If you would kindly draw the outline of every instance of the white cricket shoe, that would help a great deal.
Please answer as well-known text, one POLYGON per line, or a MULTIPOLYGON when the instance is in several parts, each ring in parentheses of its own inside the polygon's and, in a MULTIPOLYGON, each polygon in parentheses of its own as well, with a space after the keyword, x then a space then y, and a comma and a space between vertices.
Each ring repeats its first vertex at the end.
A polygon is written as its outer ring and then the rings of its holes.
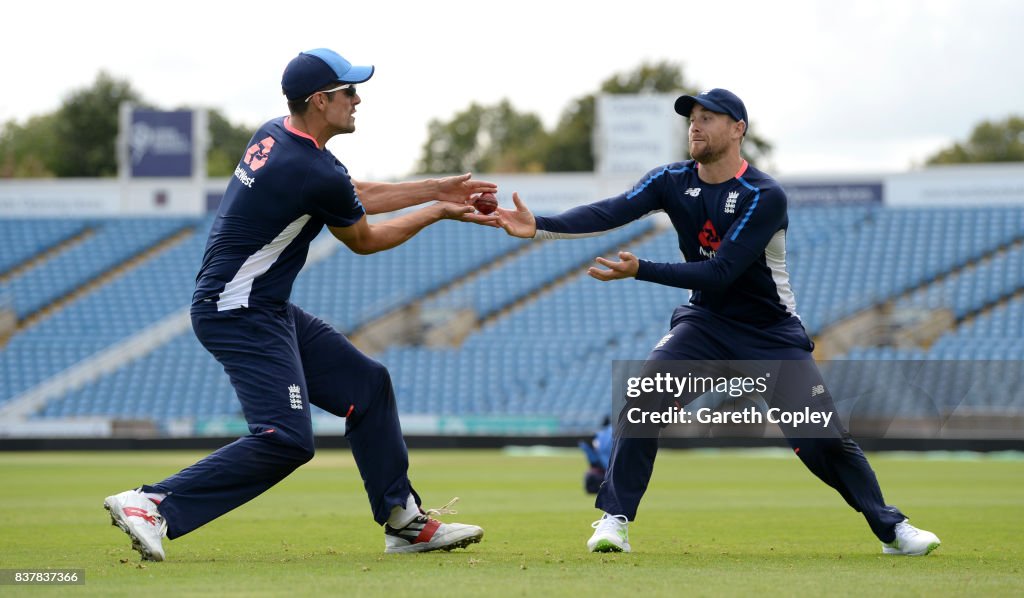
POLYGON ((631 552, 631 547, 628 541, 628 518, 623 515, 610 515, 606 513, 601 519, 591 524, 595 531, 587 543, 588 551, 593 552, 631 552))
POLYGON ((423 511, 406 526, 398 529, 385 523, 385 553, 403 553, 424 552, 438 550, 448 551, 458 548, 466 548, 469 544, 481 542, 485 530, 477 526, 457 523, 443 523, 431 517, 431 515, 452 514, 457 512, 448 508, 458 500, 457 496, 442 508, 423 511))
POLYGON ((166 533, 167 523, 157 509, 155 504, 136 490, 130 490, 108 497, 104 501, 104 508, 109 511, 112 525, 117 526, 131 537, 133 548, 141 554, 142 560, 163 561, 165 557, 162 540, 166 533))
POLYGON ((883 543, 882 548, 883 554, 915 556, 923 556, 928 554, 940 545, 940 540, 934 533, 916 528, 908 523, 908 519, 904 520, 896 525, 895 530, 896 536, 893 542, 883 543))

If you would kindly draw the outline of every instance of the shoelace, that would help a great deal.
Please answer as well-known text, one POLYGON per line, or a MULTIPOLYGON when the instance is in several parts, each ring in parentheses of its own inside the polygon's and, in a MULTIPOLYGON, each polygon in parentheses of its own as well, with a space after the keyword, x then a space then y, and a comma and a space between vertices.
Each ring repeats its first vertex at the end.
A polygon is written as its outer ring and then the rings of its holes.
POLYGON ((603 531, 609 529, 612 531, 618 531, 620 527, 624 526, 628 524, 628 518, 623 515, 606 516, 592 523, 592 528, 603 531))
MULTIPOLYGON (((154 518, 159 522, 159 533, 161 537, 166 537, 167 523, 165 518, 161 515, 157 509, 152 509, 146 508, 145 510, 154 518)), ((159 507, 160 501, 151 499, 140 487, 133 490, 148 502, 153 504, 159 507)))
POLYGON ((161 537, 166 537, 166 533, 168 525, 166 519, 155 509, 151 511, 148 511, 150 516, 154 518, 158 523, 158 532, 161 537))
POLYGON ((457 511, 449 508, 456 503, 459 499, 459 497, 453 497, 450 501, 441 507, 434 509, 428 509, 423 512, 429 516, 434 516, 450 514, 457 514, 457 511))
POLYGON ((901 532, 897 535, 902 535, 909 538, 915 537, 919 532, 919 530, 908 524, 903 522, 897 526, 901 532))

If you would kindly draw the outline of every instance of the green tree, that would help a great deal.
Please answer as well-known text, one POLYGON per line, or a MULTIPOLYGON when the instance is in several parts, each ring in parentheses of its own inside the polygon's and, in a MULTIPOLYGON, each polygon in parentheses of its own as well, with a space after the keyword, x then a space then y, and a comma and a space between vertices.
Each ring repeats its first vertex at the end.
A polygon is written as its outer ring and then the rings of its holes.
POLYGON ((950 164, 1024 161, 1024 118, 1017 116, 1009 116, 1004 121, 984 121, 977 125, 966 142, 954 144, 941 150, 927 159, 926 164, 950 164))
POLYGON ((117 169, 115 147, 118 125, 118 112, 120 103, 126 101, 140 102, 140 97, 127 81, 116 79, 103 71, 90 86, 73 91, 63 99, 61 105, 55 112, 31 117, 23 126, 13 121, 5 123, 0 135, 0 177, 86 177, 115 175, 117 169))
MULTIPOLYGON (((118 172, 115 148, 119 125, 119 110, 122 102, 129 101, 141 107, 154 108, 126 81, 115 78, 101 71, 90 86, 72 91, 55 112, 31 117, 23 125, 11 120, 0 127, 0 178, 87 177, 115 176, 118 172)), ((245 149, 252 132, 249 127, 232 124, 219 110, 209 110, 210 145, 207 155, 207 171, 210 176, 229 176, 245 149)))
MULTIPOLYGON (((613 75, 602 83, 598 91, 573 99, 562 113, 554 131, 546 134, 534 114, 518 114, 506 100, 494 107, 484 107, 473 104, 450 121, 434 120, 429 124, 428 136, 418 168, 419 173, 475 171, 496 172, 547 172, 592 171, 594 167, 592 140, 595 123, 595 106, 598 93, 617 94, 656 93, 697 93, 697 87, 686 84, 681 64, 663 61, 643 64, 630 71, 613 75), (494 136, 489 133, 487 122, 510 123, 529 123, 522 127, 507 127, 507 133, 500 145, 496 145, 494 136)), ((772 146, 752 128, 744 142, 744 155, 753 163, 766 159, 772 146)))
POLYGON ((512 172, 537 171, 541 169, 540 151, 544 144, 546 135, 541 120, 535 114, 517 112, 506 98, 496 105, 484 106, 474 103, 447 122, 435 119, 428 124, 428 140, 424 145, 417 171, 421 173, 456 173, 468 171, 491 172, 512 172))
POLYGON ((550 136, 549 141, 544 153, 544 170, 550 172, 566 172, 593 171, 594 165, 592 142, 592 133, 595 120, 596 96, 592 94, 573 100, 563 112, 556 127, 550 136))
POLYGON ((0 178, 45 178, 55 176, 46 159, 55 154, 57 142, 56 127, 56 118, 53 114, 31 117, 23 126, 13 121, 6 122, 0 130, 0 178))
MULTIPOLYGON (((594 167, 592 140, 594 130, 597 93, 591 93, 573 100, 563 112, 557 125, 551 136, 551 140, 546 152, 545 169, 552 172, 567 171, 592 171, 594 167)), ((631 71, 613 75, 601 84, 599 92, 611 94, 660 93, 679 92, 680 94, 695 91, 684 85, 682 65, 662 60, 656 63, 644 63, 631 71)))
POLYGON ((64 100, 55 115, 56 120, 55 129, 57 141, 48 165, 57 177, 89 177, 114 176, 118 173, 115 147, 119 124, 119 107, 122 102, 143 103, 140 94, 133 89, 128 81, 117 79, 102 70, 91 86, 71 92, 64 100))
POLYGON ((253 132, 251 128, 241 125, 233 125, 219 110, 211 109, 208 113, 208 127, 210 138, 210 144, 207 154, 207 175, 212 176, 230 176, 245 151, 253 132))
MULTIPOLYGON (((596 94, 589 94, 574 100, 562 115, 547 149, 545 165, 547 171, 592 171, 594 167, 592 141, 595 118, 596 94)), ((644 63, 631 71, 614 75, 601 84, 600 93, 610 94, 667 93, 692 94, 699 93, 699 88, 686 84, 681 64, 668 61, 652 63, 644 63)), ((771 143, 756 133, 756 126, 748 132, 743 144, 743 154, 753 164, 766 160, 772 149, 771 143)))

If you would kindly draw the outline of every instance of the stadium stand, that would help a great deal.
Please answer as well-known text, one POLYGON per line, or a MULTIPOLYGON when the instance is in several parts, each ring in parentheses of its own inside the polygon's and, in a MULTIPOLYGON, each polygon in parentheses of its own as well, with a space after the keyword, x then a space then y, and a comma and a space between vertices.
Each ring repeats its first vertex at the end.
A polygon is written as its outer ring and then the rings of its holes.
POLYGON ((240 414, 240 410, 227 377, 220 366, 201 346, 192 334, 182 334, 156 351, 98 381, 70 393, 62 400, 50 402, 38 417, 74 417, 103 416, 124 419, 150 420, 161 423, 177 419, 197 419, 240 414))
POLYGON ((17 219, 0 219, 0 277, 16 267, 38 256, 89 229, 89 222, 81 219, 49 219, 19 218, 17 219))
MULTIPOLYGON (((205 240, 205 234, 193 234, 182 242, 157 255, 141 267, 133 269, 71 303, 51 316, 15 335, 0 352, 0 404, 96 352, 139 330, 189 303, 197 264, 201 258, 205 240)), ((155 242, 180 229, 187 221, 163 221, 154 219, 121 223, 111 230, 131 236, 138 253, 140 238, 155 242), (132 229, 147 229, 145 233, 134 234, 126 232, 125 227, 132 229)), ((205 231, 209 225, 209 220, 198 222, 191 220, 190 228, 205 231)), ((110 253, 100 253, 100 263, 108 263, 110 253)), ((59 279, 52 282, 54 286, 63 286, 59 279)), ((103 242, 116 244, 116 237, 103 242)), ((91 268, 95 275, 98 267, 94 264, 91 268)))
MULTIPOLYGON (((810 251, 795 251, 792 257, 792 282, 797 294, 798 308, 810 333, 818 334, 829 324, 875 304, 887 301, 963 267, 1024 237, 1024 210, 1018 207, 979 207, 975 208, 896 208, 874 209, 869 218, 844 234, 837 235, 810 251)), ((796 222, 800 215, 795 209, 791 218, 796 222)))
POLYGON ((471 307, 484 317, 496 312, 534 290, 574 271, 578 271, 580 265, 619 246, 625 240, 636 237, 653 228, 651 221, 646 220, 602 235, 580 239, 573 243, 546 242, 535 245, 519 258, 487 271, 467 284, 459 286, 427 302, 425 309, 455 309, 471 307))
POLYGON ((974 267, 948 276, 940 281, 912 294, 898 303, 898 307, 903 308, 913 307, 931 309, 946 308, 952 310, 957 318, 962 318, 1016 291, 1024 280, 1024 245, 1016 245, 1008 250, 974 267))
MULTIPOLYGON (((623 247, 649 260, 679 261, 678 245, 674 230, 657 230, 649 219, 603 236, 582 240, 530 243, 484 228, 444 222, 393 251, 357 258, 342 249, 309 266, 296 282, 293 301, 350 334, 401 308, 419 304, 425 311, 473 309, 480 322, 459 346, 432 347, 395 344, 376 356, 391 369, 402 414, 547 420, 564 432, 588 429, 610 409, 612 360, 641 359, 666 331, 672 308, 686 301, 687 291, 644 283, 601 283, 586 276, 583 265, 595 256, 623 247)), ((850 361, 1017 359, 1024 351, 1024 250, 1024 207, 945 208, 821 207, 802 206, 791 209, 787 248, 799 314, 814 336, 864 309, 889 303, 901 309, 951 309, 959 323, 929 348, 855 347, 845 357, 850 361)), ((168 222, 169 229, 150 229, 144 239, 157 240, 185 225, 197 232, 18 334, 0 352, 0 404, 76 363, 188 305, 209 222, 168 222)), ((165 421, 239 417, 237 401, 220 367, 187 331, 140 358, 47 404, 34 418, 103 417, 165 421)), ((1024 399, 994 379, 986 393, 989 407, 1024 409, 1024 399)), ((94 224, 80 220, 54 232, 39 232, 36 255, 94 224)), ((896 415, 934 413, 936 406, 901 404, 896 415)), ((127 258, 96 251, 99 271, 127 258)), ((841 384, 859 384, 855 368, 836 373, 841 384)), ((114 224, 104 223, 82 246, 114 224)), ((18 276, 57 260, 54 256, 18 276)), ((24 264, 32 253, 9 260, 24 264)), ((132 252, 153 241, 139 240, 132 252)))
MULTIPOLYGON (((663 334, 672 309, 687 298, 686 291, 658 285, 604 284, 583 275, 583 268, 578 268, 569 280, 520 309, 483 327, 458 349, 394 348, 381 355, 381 361, 390 366, 402 409, 410 413, 477 414, 520 416, 557 416, 564 427, 592 425, 596 414, 608 409, 610 398, 610 359, 642 359, 653 342, 663 334), (622 352, 623 339, 634 339, 653 326, 660 327, 660 332, 642 339, 645 349, 641 352, 622 352), (468 376, 454 376, 445 372, 475 372, 468 376), (556 390, 559 383, 565 387, 565 395, 556 390), (479 364, 488 364, 485 372, 480 372, 479 364), (592 392, 600 384, 602 392, 592 392)), ((629 249, 655 260, 678 260, 679 252, 674 231, 668 229, 629 249)), ((551 241, 553 252, 581 241, 551 241)))
POLYGON ((81 242, 36 266, 11 278, 8 285, 18 317, 23 318, 37 311, 175 233, 189 226, 189 222, 179 219, 154 218, 150 219, 119 219, 90 225, 92 234, 81 242))
POLYGON ((486 267, 491 263, 525 245, 526 241, 509 237, 491 229, 452 222, 440 222, 432 227, 428 234, 418 235, 408 242, 390 251, 354 258, 348 251, 342 251, 310 267, 309 271, 298 278, 293 289, 292 301, 327 321, 343 332, 352 332, 361 325, 442 288, 454 280, 486 267))

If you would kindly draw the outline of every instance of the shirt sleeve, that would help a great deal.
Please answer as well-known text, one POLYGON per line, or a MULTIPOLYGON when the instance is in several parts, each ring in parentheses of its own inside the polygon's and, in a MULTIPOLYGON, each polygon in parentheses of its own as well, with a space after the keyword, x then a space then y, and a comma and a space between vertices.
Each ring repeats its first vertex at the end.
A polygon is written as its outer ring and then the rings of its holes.
POLYGON ((729 229, 714 257, 703 261, 680 263, 663 263, 640 260, 636 279, 675 287, 697 290, 722 291, 729 287, 764 251, 774 234, 785 226, 787 210, 786 197, 780 188, 770 188, 765 190, 757 190, 748 201, 745 209, 737 211, 743 214, 729 229))
POLYGON ((345 227, 353 225, 365 215, 365 211, 359 199, 347 170, 340 164, 331 165, 319 162, 312 165, 307 177, 303 190, 309 213, 320 219, 329 226, 338 227, 345 227))
POLYGON ((668 166, 653 170, 637 183, 631 191, 590 204, 576 207, 556 216, 536 216, 537 238, 571 238, 596 235, 623 226, 652 212, 663 209, 662 196, 665 180, 664 174, 668 171, 668 166))

